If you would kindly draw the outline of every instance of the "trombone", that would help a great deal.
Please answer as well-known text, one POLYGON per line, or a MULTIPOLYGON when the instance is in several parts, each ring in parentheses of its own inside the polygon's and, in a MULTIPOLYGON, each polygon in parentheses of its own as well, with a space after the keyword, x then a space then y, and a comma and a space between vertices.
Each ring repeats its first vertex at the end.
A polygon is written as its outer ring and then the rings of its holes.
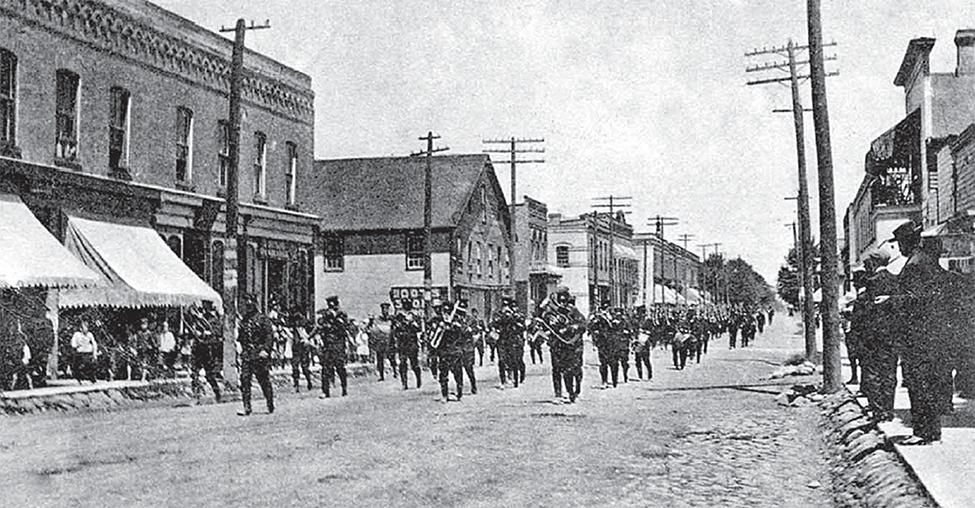
POLYGON ((452 324, 461 303, 459 301, 455 303, 451 312, 447 319, 440 324, 440 325, 435 331, 430 341, 430 345, 431 349, 437 349, 442 341, 446 328, 452 324))

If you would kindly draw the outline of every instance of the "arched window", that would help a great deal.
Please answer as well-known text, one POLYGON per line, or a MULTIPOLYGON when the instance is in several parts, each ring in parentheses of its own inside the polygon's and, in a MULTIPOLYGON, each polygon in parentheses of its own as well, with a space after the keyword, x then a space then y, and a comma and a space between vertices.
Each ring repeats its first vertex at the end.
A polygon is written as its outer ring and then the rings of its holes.
POLYGON ((167 244, 174 253, 178 257, 182 260, 182 239, 177 235, 173 235, 166 240, 167 244))

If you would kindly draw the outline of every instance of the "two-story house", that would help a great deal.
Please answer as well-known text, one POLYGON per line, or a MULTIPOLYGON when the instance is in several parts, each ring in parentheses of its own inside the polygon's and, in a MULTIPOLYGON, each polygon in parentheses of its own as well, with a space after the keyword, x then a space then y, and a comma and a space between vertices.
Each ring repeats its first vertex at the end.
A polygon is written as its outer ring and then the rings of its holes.
MULTIPOLYGON (((417 309, 425 306, 424 226, 426 157, 380 157, 316 161, 314 171, 300 175, 299 205, 321 217, 315 264, 316 306, 323 308, 329 295, 338 295, 343 308, 355 319, 378 313, 380 302, 391 302, 398 308, 408 298, 417 309)), ((512 290, 508 244, 511 240, 510 213, 493 167, 487 154, 431 156, 432 197, 431 202, 431 301, 463 298, 485 318, 498 308, 502 296, 512 290)))

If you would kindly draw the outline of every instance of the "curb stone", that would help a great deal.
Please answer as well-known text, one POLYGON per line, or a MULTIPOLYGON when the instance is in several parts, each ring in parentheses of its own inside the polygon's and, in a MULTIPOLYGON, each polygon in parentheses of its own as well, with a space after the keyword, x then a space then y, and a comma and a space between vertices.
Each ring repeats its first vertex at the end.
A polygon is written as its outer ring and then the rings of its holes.
POLYGON ((848 508, 900 507, 905 508, 938 508, 922 484, 912 475, 900 456, 884 434, 866 416, 864 410, 848 391, 844 391, 826 396, 821 403, 821 421, 832 479, 834 501, 837 507, 848 508))

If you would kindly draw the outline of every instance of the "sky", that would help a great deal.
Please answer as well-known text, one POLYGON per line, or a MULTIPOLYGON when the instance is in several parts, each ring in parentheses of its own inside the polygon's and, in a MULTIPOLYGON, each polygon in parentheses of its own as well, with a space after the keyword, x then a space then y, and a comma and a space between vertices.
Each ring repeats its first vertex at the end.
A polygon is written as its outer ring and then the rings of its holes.
MULTIPOLYGON (((525 195, 548 204, 549 212, 573 216, 593 211, 608 196, 621 197, 636 232, 653 231, 652 216, 674 217, 678 224, 665 228, 665 239, 679 243, 699 255, 703 248, 747 261, 772 285, 793 243, 792 222, 796 222, 796 202, 785 198, 798 194, 794 117, 772 111, 792 107, 788 84, 748 86, 748 80, 788 76, 784 72, 745 73, 746 67, 786 61, 779 56, 745 57, 747 51, 807 43, 806 2, 751 0, 674 1, 480 0, 433 1, 235 0, 159 0, 152 2, 213 31, 241 19, 270 22, 272 29, 248 32, 246 46, 311 76, 315 100, 315 159, 409 155, 426 147, 418 138, 432 130, 451 154, 482 153, 485 139, 542 138, 543 163, 517 166, 517 202, 525 195)), ((863 179, 863 160, 871 141, 905 117, 903 90, 892 83, 911 38, 937 38, 932 54, 932 72, 954 72, 956 30, 975 27, 975 3, 955 0, 821 0, 824 39, 836 61, 827 62, 827 70, 840 72, 827 80, 838 236, 842 236, 842 217, 863 179)), ((819 198, 813 118, 804 115, 813 234, 819 239, 819 198)), ((510 165, 496 162, 496 173, 510 203, 510 165)), ((802 83, 803 106, 810 107, 808 80, 802 83)))

